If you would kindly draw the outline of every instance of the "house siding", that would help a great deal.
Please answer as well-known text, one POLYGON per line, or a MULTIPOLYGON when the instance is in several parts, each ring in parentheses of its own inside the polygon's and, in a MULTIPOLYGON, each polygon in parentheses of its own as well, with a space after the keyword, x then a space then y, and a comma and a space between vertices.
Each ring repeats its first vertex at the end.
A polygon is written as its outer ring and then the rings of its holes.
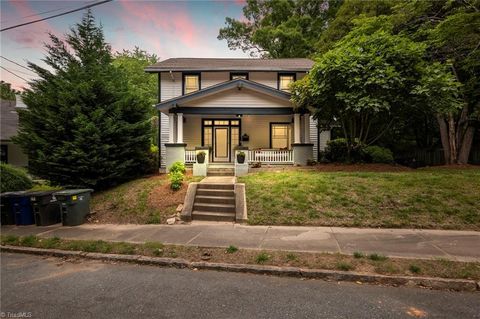
POLYGON ((313 158, 316 162, 318 159, 318 133, 317 120, 315 120, 311 115, 310 120, 310 142, 313 143, 313 158))
POLYGON ((327 145, 327 143, 331 138, 331 134, 330 130, 326 131, 322 131, 320 134, 320 151, 324 151, 327 145))
POLYGON ((260 108, 273 107, 291 107, 291 103, 288 101, 278 99, 261 94, 251 90, 245 89, 239 90, 235 88, 230 90, 200 99, 196 101, 189 103, 189 106, 196 107, 249 107, 251 108, 256 107, 260 108))
POLYGON ((163 113, 160 113, 160 135, 161 139, 160 148, 160 166, 161 168, 165 168, 166 162, 165 163, 166 150, 165 143, 167 143, 169 138, 169 120, 167 115, 163 113))

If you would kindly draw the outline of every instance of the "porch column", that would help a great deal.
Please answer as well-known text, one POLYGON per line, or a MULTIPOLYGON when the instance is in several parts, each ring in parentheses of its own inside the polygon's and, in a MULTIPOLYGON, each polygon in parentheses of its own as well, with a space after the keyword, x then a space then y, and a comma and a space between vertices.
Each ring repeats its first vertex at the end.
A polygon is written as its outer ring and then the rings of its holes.
POLYGON ((168 143, 175 143, 174 137, 175 127, 175 115, 174 113, 170 113, 168 114, 169 120, 169 139, 168 143))
POLYGON ((302 143, 311 143, 310 138, 310 115, 308 114, 306 114, 302 117, 304 117, 304 142, 302 143))
POLYGON ((300 115, 299 113, 295 113, 294 116, 294 144, 301 143, 301 126, 300 115))
POLYGON ((177 139, 176 143, 183 143, 183 113, 177 113, 177 139))

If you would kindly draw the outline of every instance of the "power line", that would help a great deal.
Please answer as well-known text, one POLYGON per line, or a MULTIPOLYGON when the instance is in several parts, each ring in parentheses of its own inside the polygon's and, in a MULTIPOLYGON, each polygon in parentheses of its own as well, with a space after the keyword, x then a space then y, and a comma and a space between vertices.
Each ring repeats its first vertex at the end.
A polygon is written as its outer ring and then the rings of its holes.
POLYGON ((6 71, 19 78, 27 82, 28 82, 30 81, 24 78, 9 70, 2 66, 0 66, 0 68, 6 71))
POLYGON ((3 56, 0 56, 2 58, 8 61, 21 67, 30 71, 34 71, 33 70, 18 63, 14 61, 3 56))
POLYGON ((0 32, 6 31, 12 29, 31 24, 39 22, 57 17, 65 15, 71 13, 79 11, 96 6, 109 2, 114 1, 112 0, 104 0, 99 2, 84 6, 80 8, 71 10, 58 14, 50 16, 45 18, 39 19, 24 23, 0 29, 0 32))

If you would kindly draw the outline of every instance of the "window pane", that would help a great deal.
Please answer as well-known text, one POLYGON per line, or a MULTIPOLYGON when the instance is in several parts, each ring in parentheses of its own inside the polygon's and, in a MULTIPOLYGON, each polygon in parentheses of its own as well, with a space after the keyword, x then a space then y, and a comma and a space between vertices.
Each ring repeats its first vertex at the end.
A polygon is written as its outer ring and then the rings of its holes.
POLYGON ((229 121, 220 121, 216 120, 215 122, 214 120, 214 125, 228 125, 229 123, 229 121))
POLYGON ((237 120, 232 120, 231 123, 231 125, 239 125, 239 121, 237 120))
POLYGON ((241 79, 247 79, 247 74, 232 74, 231 79, 232 77, 232 80, 240 78, 241 79))
POLYGON ((288 149, 290 144, 290 125, 286 124, 273 124, 271 129, 272 129, 271 135, 272 137, 272 148, 281 149, 288 149))
POLYGON ((205 127, 204 130, 204 146, 212 146, 212 128, 208 127, 205 127))
POLYGON ((187 75, 184 77, 185 93, 186 94, 197 91, 199 88, 199 76, 197 75, 187 75))
POLYGON ((232 154, 234 154, 233 150, 234 152, 235 147, 239 145, 239 128, 231 128, 231 144, 232 154))
POLYGON ((289 86, 294 80, 294 75, 281 75, 279 79, 280 81, 279 85, 280 89, 281 90, 285 91, 290 92, 290 90, 289 86))
POLYGON ((204 125, 212 125, 212 121, 210 120, 205 120, 204 123, 204 125))

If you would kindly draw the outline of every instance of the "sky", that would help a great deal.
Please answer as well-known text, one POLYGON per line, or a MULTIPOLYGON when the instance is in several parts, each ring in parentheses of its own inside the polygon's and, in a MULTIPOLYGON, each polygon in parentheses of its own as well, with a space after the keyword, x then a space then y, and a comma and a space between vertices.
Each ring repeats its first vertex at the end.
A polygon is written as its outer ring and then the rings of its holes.
MULTIPOLYGON (((241 50, 233 51, 228 49, 226 41, 217 40, 218 30, 225 25, 225 16, 241 19, 244 0, 197 1, 163 1, 115 0, 92 8, 96 21, 102 24, 106 40, 111 46, 114 52, 133 48, 137 46, 151 53, 155 53, 161 60, 173 57, 248 57, 241 50)), ((45 55, 44 43, 49 43, 48 31, 62 38, 74 24, 80 21, 84 12, 80 11, 56 18, 1 32, 0 47, 1 56, 26 67, 27 60, 44 66, 41 60, 45 55)), ((0 24, 2 28, 34 20, 78 8, 96 1, 75 1, 71 0, 51 1, 0 0, 1 10, 0 24)), ((28 85, 26 81, 7 72, 4 68, 28 80, 34 78, 34 74, 30 71, 1 57, 0 79, 11 84, 13 88, 20 89, 28 85)))

